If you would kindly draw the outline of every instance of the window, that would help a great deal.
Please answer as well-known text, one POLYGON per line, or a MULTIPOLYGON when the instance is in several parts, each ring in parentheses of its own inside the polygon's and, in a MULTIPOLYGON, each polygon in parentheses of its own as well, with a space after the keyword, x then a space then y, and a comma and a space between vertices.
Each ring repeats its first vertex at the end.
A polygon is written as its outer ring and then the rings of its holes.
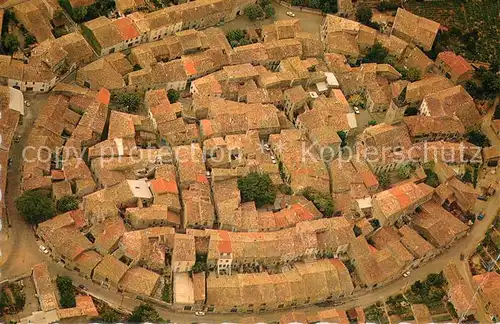
POLYGON ((232 313, 236 313, 237 312, 237 308, 232 308, 231 311, 232 313))
POLYGON ((186 311, 190 311, 192 308, 192 306, 184 306, 184 310, 186 311))
POLYGON ((284 307, 284 304, 279 304, 278 307, 278 309, 280 309, 284 307))

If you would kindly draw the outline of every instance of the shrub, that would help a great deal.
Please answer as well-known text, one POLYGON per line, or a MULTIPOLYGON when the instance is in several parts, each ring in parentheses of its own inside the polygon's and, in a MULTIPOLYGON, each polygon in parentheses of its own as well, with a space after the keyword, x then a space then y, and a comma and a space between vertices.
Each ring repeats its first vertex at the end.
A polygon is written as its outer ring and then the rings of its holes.
POLYGON ((421 79, 421 73, 419 69, 415 68, 409 68, 407 71, 406 75, 406 79, 411 82, 413 82, 417 81, 421 79))
POLYGON ((264 10, 258 5, 249 5, 251 6, 247 6, 244 10, 245 15, 251 20, 253 21, 263 17, 264 15, 264 10))
POLYGON ((167 96, 170 102, 170 103, 174 103, 178 101, 180 97, 180 92, 174 89, 169 89, 167 92, 167 96))
POLYGON ((7 34, 2 36, 2 45, 6 53, 10 55, 14 53, 19 47, 19 41, 17 37, 13 34, 7 34))
POLYGON ((140 105, 142 100, 139 94, 135 93, 129 93, 123 92, 125 93, 118 93, 115 98, 116 98, 116 101, 121 107, 120 111, 127 112, 136 112, 140 105))
POLYGON ((165 321, 160 317, 158 313, 151 305, 147 304, 142 304, 136 307, 135 307, 132 313, 128 318, 128 322, 136 323, 149 322, 157 323, 165 321))
POLYGON ((490 142, 486 135, 485 135, 480 131, 472 131, 466 134, 469 142, 477 146, 482 147, 486 147, 490 146, 490 142))
POLYGON ((324 215, 328 217, 332 217, 335 211, 335 208, 333 200, 331 196, 327 194, 319 192, 309 187, 306 187, 303 192, 303 196, 314 204, 317 209, 324 215))
POLYGON ((56 207, 58 212, 60 213, 64 213, 69 211, 78 209, 79 208, 79 204, 78 200, 75 196, 71 196, 67 195, 69 196, 64 196, 60 198, 57 202, 56 207))
POLYGON ((377 125, 377 121, 375 120, 370 120, 368 123, 369 126, 372 126, 377 125))
POLYGON ((413 173, 413 168, 411 165, 407 164, 400 166, 397 171, 398 173, 399 178, 403 180, 403 179, 407 179, 410 178, 412 171, 413 173))
POLYGON ((24 40, 25 38, 25 47, 27 47, 31 45, 36 43, 36 38, 31 34, 26 34, 24 40))
POLYGON ((379 64, 384 63, 388 54, 388 49, 383 46, 380 42, 376 42, 371 48, 369 48, 367 53, 363 59, 364 64, 365 63, 377 63, 379 64))
POLYGON ((382 12, 387 11, 397 10, 398 6, 398 4, 391 1, 387 1, 383 0, 377 5, 377 9, 382 12))
POLYGON ((363 6, 359 6, 356 11, 356 13, 355 15, 357 20, 362 23, 365 24, 369 23, 371 20, 373 15, 372 11, 369 7, 363 6))
POLYGON ((263 7, 264 13, 266 18, 274 17, 276 12, 275 8, 270 4, 263 7))
POLYGON ((72 279, 66 276, 58 276, 56 280, 56 282, 60 295, 60 305, 64 308, 71 308, 76 306, 75 294, 74 289, 72 283, 72 279))
POLYGON ((264 173, 251 172, 246 176, 238 179, 238 189, 240 190, 241 198, 243 202, 254 201, 257 208, 258 207, 262 207, 263 205, 270 204, 274 203, 276 196, 276 189, 273 184, 268 174, 264 173))
POLYGON ((384 188, 384 189, 389 187, 391 183, 390 178, 390 177, 389 173, 385 172, 382 172, 377 175, 377 177, 378 181, 381 187, 384 188))
POLYGON ((53 201, 52 201, 48 192, 41 190, 34 190, 32 191, 25 191, 21 196, 16 199, 15 203, 16 207, 19 212, 25 219, 29 224, 35 225, 39 223, 47 220, 51 218, 55 215, 55 210, 53 201))

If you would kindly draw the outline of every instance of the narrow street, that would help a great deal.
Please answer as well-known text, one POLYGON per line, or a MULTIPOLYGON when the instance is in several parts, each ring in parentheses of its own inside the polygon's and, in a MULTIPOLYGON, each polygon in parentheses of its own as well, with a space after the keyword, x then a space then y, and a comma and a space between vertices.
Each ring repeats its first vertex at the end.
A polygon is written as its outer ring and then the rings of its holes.
POLYGON ((23 118, 23 124, 18 126, 16 133, 22 137, 18 143, 13 143, 10 150, 10 156, 12 159, 12 164, 8 172, 6 195, 6 204, 8 216, 8 225, 3 218, 3 229, 0 235, 0 245, 2 252, 0 259, 0 281, 9 278, 14 278, 30 271, 32 266, 43 261, 42 254, 39 250, 31 226, 26 223, 15 207, 15 200, 20 195, 21 167, 23 149, 27 143, 29 134, 34 121, 36 118, 40 109, 45 104, 47 97, 46 93, 37 95, 25 95, 25 99, 31 102, 31 107, 25 107, 26 114, 23 118))

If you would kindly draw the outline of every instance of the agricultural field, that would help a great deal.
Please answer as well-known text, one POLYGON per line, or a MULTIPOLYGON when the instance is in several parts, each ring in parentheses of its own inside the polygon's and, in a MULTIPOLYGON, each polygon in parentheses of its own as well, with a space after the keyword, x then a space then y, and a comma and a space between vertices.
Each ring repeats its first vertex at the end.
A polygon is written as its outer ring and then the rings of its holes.
POLYGON ((416 14, 433 20, 438 22, 449 31, 440 34, 437 40, 437 46, 442 45, 438 50, 447 49, 453 50, 471 60, 487 62, 491 62, 496 59, 499 62, 500 52, 500 18, 499 20, 500 1, 496 0, 457 0, 435 1, 418 2, 415 0, 411 0, 405 3, 405 8, 416 14))

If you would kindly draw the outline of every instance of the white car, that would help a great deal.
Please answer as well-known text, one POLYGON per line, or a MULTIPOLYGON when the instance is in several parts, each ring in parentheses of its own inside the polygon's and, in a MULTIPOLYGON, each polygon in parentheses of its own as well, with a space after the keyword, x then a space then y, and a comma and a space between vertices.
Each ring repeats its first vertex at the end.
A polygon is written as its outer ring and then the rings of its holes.
POLYGON ((360 111, 358 107, 353 107, 353 109, 355 113, 356 114, 360 114, 360 111))
POLYGON ((286 13, 287 15, 291 17, 295 17, 295 14, 292 12, 290 11, 286 13))
POLYGON ((25 100, 24 102, 25 106, 30 107, 30 105, 31 105, 29 101, 25 100))
POLYGON ((204 316, 205 314, 206 313, 202 311, 199 311, 195 312, 195 315, 198 316, 204 316))
POLYGON ((47 254, 48 254, 49 250, 44 246, 43 245, 39 245, 39 248, 42 253, 47 254))
POLYGON ((405 277, 405 278, 409 276, 410 272, 411 271, 405 271, 407 272, 403 273, 403 277, 405 277))

